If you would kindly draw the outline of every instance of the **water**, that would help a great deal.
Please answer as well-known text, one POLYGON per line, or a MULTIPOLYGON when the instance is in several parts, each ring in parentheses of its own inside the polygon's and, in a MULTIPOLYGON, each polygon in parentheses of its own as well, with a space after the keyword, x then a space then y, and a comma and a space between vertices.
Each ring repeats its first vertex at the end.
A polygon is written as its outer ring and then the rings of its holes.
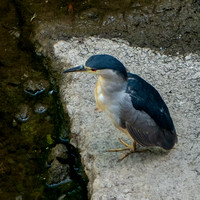
POLYGON ((2 15, 1 19, 0 38, 0 42, 2 46, 0 54, 0 193, 1 199, 15 199, 19 200, 24 199, 59 199, 87 199, 87 180, 83 176, 83 171, 80 162, 78 152, 69 144, 68 139, 69 126, 67 122, 67 117, 63 112, 58 93, 58 88, 54 83, 52 78, 50 82, 49 75, 43 65, 43 58, 34 54, 34 50, 32 44, 26 37, 31 28, 24 25, 22 17, 14 1, 9 1, 5 0, 1 3, 0 8, 2 15), (69 156, 65 162, 70 165, 68 182, 51 187, 47 185, 48 173, 48 156, 54 146, 59 143, 63 144, 68 148, 69 156))

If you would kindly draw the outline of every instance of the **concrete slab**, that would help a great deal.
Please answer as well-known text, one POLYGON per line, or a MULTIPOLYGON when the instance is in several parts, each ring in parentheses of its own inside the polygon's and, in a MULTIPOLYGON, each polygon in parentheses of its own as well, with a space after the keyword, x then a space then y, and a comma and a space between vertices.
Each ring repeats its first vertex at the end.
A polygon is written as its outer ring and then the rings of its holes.
POLYGON ((122 154, 105 152, 105 150, 112 148, 120 148, 122 145, 117 138, 121 138, 128 142, 130 142, 126 136, 115 128, 104 113, 95 111, 94 89, 97 78, 93 74, 76 73, 64 75, 60 83, 60 90, 61 98, 71 120, 71 130, 72 134, 71 143, 80 150, 81 157, 84 168, 89 180, 89 193, 92 200, 150 200, 173 199, 190 200, 199 199, 200 183, 200 84, 200 56, 194 54, 190 54, 185 57, 181 56, 170 56, 162 55, 149 49, 133 48, 125 41, 117 39, 110 40, 100 38, 90 37, 85 39, 73 38, 67 41, 58 41, 54 43, 54 52, 51 56, 51 60, 54 62, 56 70, 62 71, 68 67, 84 64, 87 59, 92 55, 102 53, 110 54, 118 58, 131 72, 136 73, 152 84, 160 93, 166 102, 168 106, 175 124, 179 141, 173 150, 167 153, 155 149, 151 152, 131 155, 119 163, 117 161, 122 154))

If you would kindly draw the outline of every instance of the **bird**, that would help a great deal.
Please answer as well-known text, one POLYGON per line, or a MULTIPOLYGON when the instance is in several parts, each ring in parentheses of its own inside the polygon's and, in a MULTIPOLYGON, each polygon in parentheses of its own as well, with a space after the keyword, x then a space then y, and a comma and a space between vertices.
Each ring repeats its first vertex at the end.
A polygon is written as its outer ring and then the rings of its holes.
POLYGON ((132 153, 137 152, 136 145, 137 143, 145 147, 150 147, 157 146, 165 150, 171 150, 178 141, 176 131, 168 107, 157 90, 152 85, 136 74, 129 72, 123 64, 116 57, 106 54, 97 54, 88 58, 85 64, 65 70, 63 73, 78 72, 87 72, 97 74, 98 78, 95 89, 95 98, 98 110, 104 111, 111 120, 115 127, 125 134, 134 142, 130 145, 121 139, 119 139, 122 144, 125 145, 125 148, 113 149, 109 149, 108 152, 119 151, 129 151, 118 160, 120 161, 132 153))

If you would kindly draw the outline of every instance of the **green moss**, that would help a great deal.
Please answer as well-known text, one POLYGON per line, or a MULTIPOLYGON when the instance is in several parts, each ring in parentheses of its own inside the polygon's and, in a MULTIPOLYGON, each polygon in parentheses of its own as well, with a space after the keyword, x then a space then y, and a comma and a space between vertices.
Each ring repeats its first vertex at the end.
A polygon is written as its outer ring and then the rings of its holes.
POLYGON ((46 136, 47 144, 51 145, 52 143, 53 145, 54 141, 51 137, 51 134, 47 134, 46 136))
POLYGON ((38 131, 38 127, 36 121, 32 119, 29 119, 27 122, 22 124, 21 127, 21 132, 23 136, 23 141, 29 144, 33 144, 35 136, 37 135, 38 131))

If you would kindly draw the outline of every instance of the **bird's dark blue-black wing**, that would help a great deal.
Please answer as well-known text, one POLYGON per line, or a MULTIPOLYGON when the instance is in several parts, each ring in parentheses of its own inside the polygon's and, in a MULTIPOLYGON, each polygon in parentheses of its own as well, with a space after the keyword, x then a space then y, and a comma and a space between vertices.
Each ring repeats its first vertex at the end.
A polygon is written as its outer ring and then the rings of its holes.
POLYGON ((143 79, 137 75, 136 74, 128 73, 128 83, 126 92, 131 96, 131 100, 133 105, 135 109, 146 112, 157 124, 160 128, 165 129, 173 133, 175 133, 175 129, 168 109, 165 103, 160 95, 157 90, 143 79))

